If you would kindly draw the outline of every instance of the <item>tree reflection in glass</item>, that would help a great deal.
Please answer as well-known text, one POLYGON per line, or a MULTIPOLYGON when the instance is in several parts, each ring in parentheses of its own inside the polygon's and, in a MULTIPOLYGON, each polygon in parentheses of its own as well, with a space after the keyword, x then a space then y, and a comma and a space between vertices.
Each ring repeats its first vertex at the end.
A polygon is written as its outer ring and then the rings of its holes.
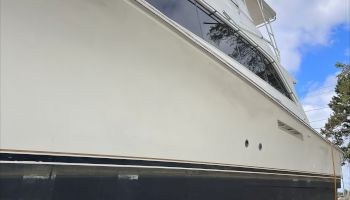
POLYGON ((278 77, 277 73, 270 62, 253 46, 233 29, 229 26, 223 23, 217 22, 216 23, 210 22, 203 22, 204 25, 209 25, 206 40, 214 45, 220 49, 223 49, 220 47, 227 46, 224 48, 225 53, 246 67, 278 90, 289 98, 289 95, 285 88, 283 87, 282 82, 278 77))
POLYGON ((250 44, 248 43, 235 32, 232 28, 225 24, 219 23, 215 23, 217 24, 211 26, 207 34, 210 40, 214 42, 219 46, 223 42, 227 43, 227 45, 231 47, 229 52, 227 52, 228 55, 236 60, 243 65, 247 67, 261 78, 265 79, 266 66, 262 58, 256 50, 252 48, 250 44))

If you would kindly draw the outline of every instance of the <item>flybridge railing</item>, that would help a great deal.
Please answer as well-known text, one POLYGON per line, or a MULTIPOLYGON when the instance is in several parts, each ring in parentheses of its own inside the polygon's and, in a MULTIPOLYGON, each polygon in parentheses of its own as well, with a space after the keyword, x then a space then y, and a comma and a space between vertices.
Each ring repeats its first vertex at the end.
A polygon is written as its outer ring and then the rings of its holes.
POLYGON ((264 26, 268 35, 270 40, 269 43, 271 45, 278 60, 279 62, 280 60, 280 52, 278 48, 277 44, 273 31, 270 20, 266 20, 265 13, 264 15, 263 8, 264 10, 262 0, 257 0, 259 7, 260 12, 264 20, 264 22, 262 26, 264 26))

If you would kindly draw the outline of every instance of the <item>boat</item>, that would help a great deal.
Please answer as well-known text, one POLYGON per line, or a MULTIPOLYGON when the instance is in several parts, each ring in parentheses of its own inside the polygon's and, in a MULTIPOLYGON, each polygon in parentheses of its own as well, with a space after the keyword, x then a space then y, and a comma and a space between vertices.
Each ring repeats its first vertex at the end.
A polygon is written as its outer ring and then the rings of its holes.
POLYGON ((277 199, 290 200, 311 199, 315 200, 332 199, 336 196, 336 190, 340 187, 342 151, 327 140, 311 127, 294 88, 295 81, 281 65, 280 55, 271 24, 276 18, 276 12, 264 0, 39 0, 0 0, 1 81, 0 150, 0 199, 171 199, 177 200, 238 199, 277 199))

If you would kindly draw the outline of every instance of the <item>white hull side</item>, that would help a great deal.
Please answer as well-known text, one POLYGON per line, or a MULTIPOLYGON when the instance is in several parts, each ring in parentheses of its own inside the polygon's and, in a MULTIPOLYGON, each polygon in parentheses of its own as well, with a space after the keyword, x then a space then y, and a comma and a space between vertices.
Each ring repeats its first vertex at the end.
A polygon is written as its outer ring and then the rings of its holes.
MULTIPOLYGON (((207 52, 195 45, 188 38, 167 25, 134 1, 39 0, 35 1, 21 0, 1 0, 1 116, 0 149, 8 151, 16 150, 121 156, 181 160, 290 170, 326 174, 333 174, 331 146, 268 97, 207 52), (303 134, 302 140, 277 128, 277 120, 283 121, 303 134), (247 138, 250 144, 247 149, 244 144, 247 138), (261 151, 257 148, 260 142, 263 147, 261 151)), ((340 152, 335 151, 336 175, 340 174, 340 152)))

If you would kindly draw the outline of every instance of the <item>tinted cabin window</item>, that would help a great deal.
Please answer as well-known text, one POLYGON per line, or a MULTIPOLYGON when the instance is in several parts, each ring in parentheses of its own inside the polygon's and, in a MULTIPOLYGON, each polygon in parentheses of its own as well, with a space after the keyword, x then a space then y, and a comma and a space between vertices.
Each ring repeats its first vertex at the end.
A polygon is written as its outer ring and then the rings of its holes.
POLYGON ((287 97, 291 99, 291 98, 273 66, 265 56, 256 48, 240 35, 232 28, 216 17, 213 13, 209 13, 206 9, 194 1, 188 0, 145 0, 148 2, 168 17, 178 23, 198 36, 202 38, 243 65, 267 82, 287 97))
POLYGON ((197 15, 197 8, 195 5, 195 3, 187 0, 147 0, 149 3, 159 10, 165 15, 176 22, 181 25, 195 34, 199 36, 201 36, 200 24, 199 23, 197 15))

